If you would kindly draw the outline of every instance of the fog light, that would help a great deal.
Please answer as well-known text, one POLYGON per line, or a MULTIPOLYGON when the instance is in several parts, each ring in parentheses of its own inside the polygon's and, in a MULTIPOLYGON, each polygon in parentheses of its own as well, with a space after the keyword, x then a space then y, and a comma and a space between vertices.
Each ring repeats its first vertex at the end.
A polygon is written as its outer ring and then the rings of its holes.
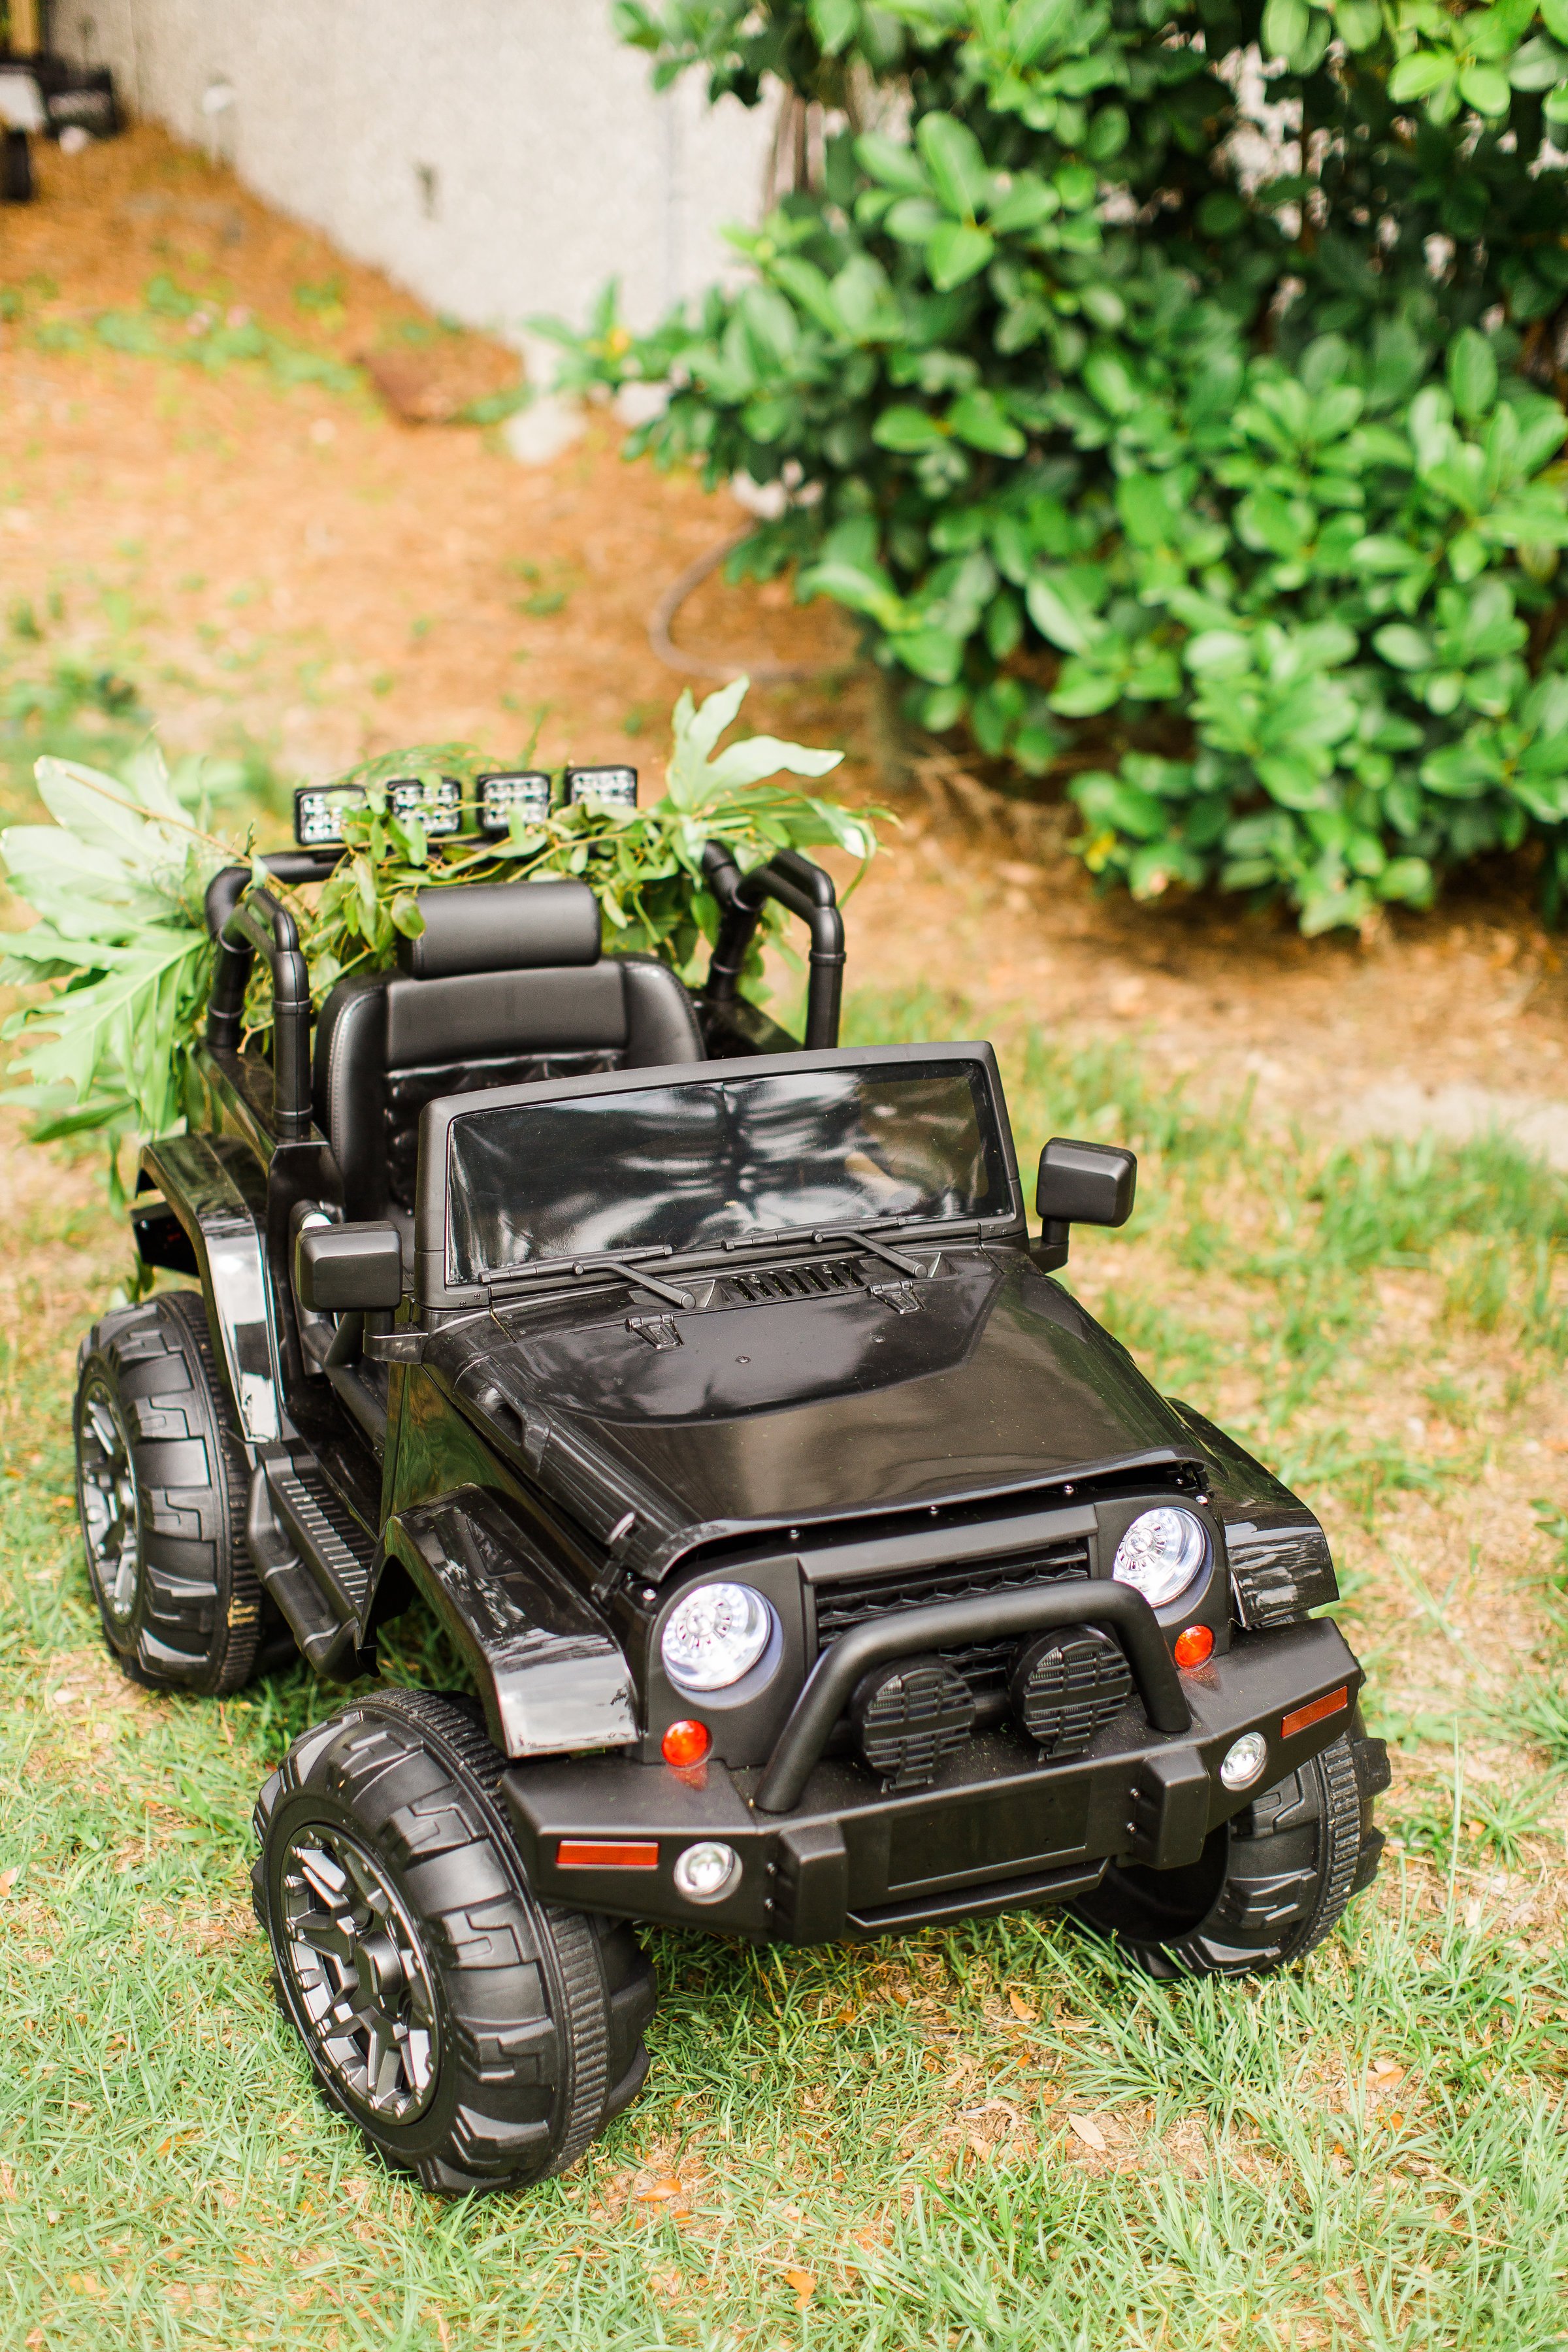
POLYGON ((693 1767, 706 1759, 711 1745, 711 1735, 707 1726, 696 1720, 683 1719, 671 1724, 664 1733, 661 1742, 661 1751, 666 1762, 678 1769, 693 1767))
POLYGON ((1019 1652, 1010 1674, 1009 1693, 1015 1716, 1027 1733, 1055 1759, 1083 1753, 1098 1730, 1118 1716, 1131 1695, 1131 1675, 1120 1646, 1098 1629, 1084 1625, 1070 1625, 1035 1638, 1019 1652))
POLYGON ((709 1840, 686 1848, 674 1864, 673 1878, 676 1890, 683 1896, 696 1903, 711 1903, 724 1896, 740 1874, 740 1859, 734 1849, 725 1843, 709 1840))
POLYGON ((1262 1734, 1252 1730, 1240 1736, 1228 1749, 1220 1766, 1220 1777, 1224 1786, 1232 1790, 1238 1790, 1253 1784, 1264 1770, 1268 1755, 1267 1742, 1262 1734))
POLYGON ((1205 1664, 1214 1654, 1215 1637, 1211 1629, 1205 1625, 1192 1625, 1183 1630, 1173 1643, 1174 1660, 1179 1669, 1191 1670, 1205 1664))
POLYGON ((975 1700, 964 1678, 938 1656, 921 1657, 870 1669, 856 1687, 847 1711, 863 1762, 888 1785, 903 1790, 925 1785, 933 1778, 941 1758, 966 1741, 974 1730, 975 1700))

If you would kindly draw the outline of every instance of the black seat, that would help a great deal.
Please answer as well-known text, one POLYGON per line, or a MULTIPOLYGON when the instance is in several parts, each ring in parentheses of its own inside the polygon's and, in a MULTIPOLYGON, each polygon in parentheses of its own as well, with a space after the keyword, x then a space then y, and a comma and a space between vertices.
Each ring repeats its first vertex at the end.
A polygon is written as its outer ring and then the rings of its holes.
POLYGON ((650 956, 601 954, 601 908, 592 891, 579 881, 437 887, 416 894, 425 930, 400 944, 400 971, 347 978, 331 990, 318 1024, 313 1061, 314 1113, 342 1171, 348 1219, 405 1215, 413 1207, 418 1119, 426 1102, 442 1095, 555 1076, 704 1059, 705 1050, 691 1002, 677 974, 650 956))

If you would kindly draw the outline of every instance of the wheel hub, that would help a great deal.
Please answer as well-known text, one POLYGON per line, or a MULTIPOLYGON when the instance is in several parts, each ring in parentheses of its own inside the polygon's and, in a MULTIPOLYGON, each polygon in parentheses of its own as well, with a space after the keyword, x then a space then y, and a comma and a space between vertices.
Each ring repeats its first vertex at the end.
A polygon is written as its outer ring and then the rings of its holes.
POLYGON ((118 1626, 128 1626, 135 1609, 141 1557, 138 1497, 128 1438, 106 1384, 94 1381, 84 1393, 79 1449, 79 1495, 90 1574, 102 1607, 118 1626))
POLYGON ((353 2105, 382 2122, 406 2123, 421 2114, 434 2094, 440 2062, 438 2024, 430 1973, 411 1918, 376 1860, 360 1841, 337 1826, 311 1822, 292 1833, 282 1867, 283 1957, 310 2023, 321 2063, 353 2105))

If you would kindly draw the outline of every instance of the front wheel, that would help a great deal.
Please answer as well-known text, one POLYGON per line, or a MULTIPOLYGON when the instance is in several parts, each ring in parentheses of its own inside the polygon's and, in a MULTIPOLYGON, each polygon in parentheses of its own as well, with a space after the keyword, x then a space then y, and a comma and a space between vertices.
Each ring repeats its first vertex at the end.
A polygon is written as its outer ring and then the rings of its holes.
POLYGON ((302 2038, 321 2092, 384 2159, 445 2194, 521 2188, 568 2168, 640 2086, 648 2067, 641 2033, 654 2006, 653 1975, 626 1927, 540 1901, 528 1885, 496 1791, 504 1762, 463 1700, 405 1690, 368 1696, 303 1736, 261 1792, 255 1822, 261 1852, 252 1874, 256 1910, 271 1943, 279 2002, 302 2038))
POLYGON ((1254 1798, 1242 1812, 1210 1834, 1196 1863, 1170 1872, 1112 1863, 1097 1889, 1072 1907, 1089 1927, 1114 1939, 1145 1973, 1160 1979, 1186 1974, 1255 1975, 1271 1973, 1302 1958, 1330 1934, 1352 1897, 1374 1879, 1384 1841, 1373 1823, 1373 1800, 1389 1782, 1384 1743, 1364 1736, 1358 1709, 1349 1731, 1304 1765, 1254 1798))

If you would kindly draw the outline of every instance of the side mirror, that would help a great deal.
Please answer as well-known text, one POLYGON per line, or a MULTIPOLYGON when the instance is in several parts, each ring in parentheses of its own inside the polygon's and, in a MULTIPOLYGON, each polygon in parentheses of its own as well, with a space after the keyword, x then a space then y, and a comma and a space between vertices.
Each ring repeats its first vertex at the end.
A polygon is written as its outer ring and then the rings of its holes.
POLYGON ((389 1223, 364 1222, 303 1227, 298 1236, 295 1259, 295 1286, 301 1306, 322 1314, 395 1309, 404 1294, 402 1243, 397 1228, 389 1223))
POLYGON ((1036 1205, 1042 1222, 1044 1244, 1066 1251, 1068 1229, 1074 1223, 1115 1227, 1124 1224, 1131 1212, 1135 1196, 1137 1164, 1135 1154, 1125 1149, 1054 1137, 1041 1152, 1036 1205))

